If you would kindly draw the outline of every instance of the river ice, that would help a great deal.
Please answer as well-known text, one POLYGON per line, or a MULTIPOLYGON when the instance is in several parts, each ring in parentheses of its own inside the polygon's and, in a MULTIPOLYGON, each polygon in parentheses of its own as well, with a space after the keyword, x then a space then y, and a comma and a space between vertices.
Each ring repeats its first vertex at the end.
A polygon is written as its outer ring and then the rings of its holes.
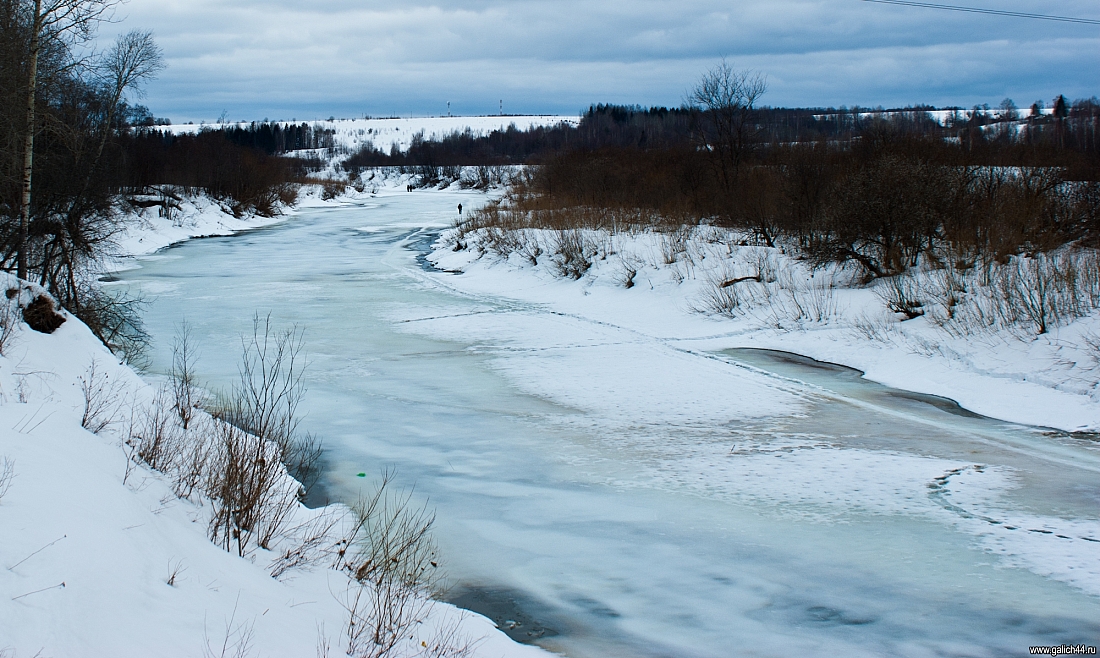
POLYGON ((859 379, 849 371, 758 350, 731 350, 677 332, 689 310, 673 304, 645 326, 617 323, 557 294, 563 288, 502 266, 461 275, 426 270, 417 251, 456 218, 455 205, 473 206, 479 198, 467 192, 387 192, 357 205, 303 211, 289 221, 239 236, 186 242, 118 276, 152 299, 146 322, 155 339, 154 368, 164 369, 175 324, 187 319, 202 352, 199 368, 215 388, 231 382, 239 339, 255 312, 304 327, 311 362, 303 428, 326 437, 328 495, 350 501, 385 467, 438 512, 438 535, 457 592, 478 590, 515 603, 496 609, 511 634, 572 656, 662 656, 795 655, 994 656, 1024 654, 1032 644, 1094 643, 1100 632, 1100 457, 1090 439, 1048 433, 965 414, 945 401, 906 395, 859 379), (508 296, 487 291, 493 276, 507 282, 508 296))

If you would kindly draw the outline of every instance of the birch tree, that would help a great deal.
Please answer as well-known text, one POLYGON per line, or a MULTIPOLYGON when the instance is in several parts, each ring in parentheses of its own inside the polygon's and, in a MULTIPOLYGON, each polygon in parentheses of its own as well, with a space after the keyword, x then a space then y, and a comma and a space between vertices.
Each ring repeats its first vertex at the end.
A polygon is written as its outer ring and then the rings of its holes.
POLYGON ((26 70, 26 118, 24 128, 22 191, 17 243, 17 276, 25 280, 28 275, 28 239, 33 183, 33 160, 36 131, 36 105, 40 56, 52 41, 68 46, 86 42, 91 39, 100 22, 110 19, 110 11, 119 4, 120 0, 20 0, 19 9, 26 17, 29 39, 26 70))

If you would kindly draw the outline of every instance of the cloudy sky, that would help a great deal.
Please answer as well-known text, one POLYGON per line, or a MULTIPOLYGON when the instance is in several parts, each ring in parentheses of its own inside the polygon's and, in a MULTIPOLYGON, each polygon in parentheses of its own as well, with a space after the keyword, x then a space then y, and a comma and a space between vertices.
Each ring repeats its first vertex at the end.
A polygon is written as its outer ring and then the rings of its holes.
MULTIPOLYGON (((100 33, 104 40, 119 30, 152 29, 170 65, 148 88, 144 103, 157 115, 180 121, 215 120, 224 110, 232 120, 446 114, 448 100, 455 115, 496 113, 501 99, 506 113, 576 113, 595 102, 679 105, 693 80, 724 57, 735 67, 759 70, 770 84, 763 102, 773 106, 901 106, 917 103, 970 106, 1011 97, 1022 107, 1063 93, 1072 99, 1100 94, 1100 26, 952 12, 849 0, 465 0, 450 2, 347 0, 131 0, 119 9, 119 22, 100 33)), ((1089 0, 937 0, 944 4, 1100 19, 1100 2, 1089 0)))

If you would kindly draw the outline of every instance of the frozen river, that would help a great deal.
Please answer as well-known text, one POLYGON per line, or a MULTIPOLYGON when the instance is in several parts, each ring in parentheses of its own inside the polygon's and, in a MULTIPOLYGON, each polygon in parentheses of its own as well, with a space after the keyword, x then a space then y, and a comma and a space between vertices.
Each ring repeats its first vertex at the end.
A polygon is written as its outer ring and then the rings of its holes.
POLYGON ((453 274, 428 272, 419 256, 432 235, 454 219, 456 204, 477 204, 477 196, 447 191, 384 195, 359 206, 304 210, 285 223, 233 237, 194 240, 141 260, 141 267, 117 276, 151 300, 145 321, 154 338, 153 371, 165 370, 175 325, 186 319, 201 350, 200 373, 214 388, 232 383, 242 334, 256 312, 305 329, 310 364, 303 428, 325 437, 328 467, 323 486, 332 499, 352 501, 387 467, 438 511, 437 534, 457 602, 493 617, 515 637, 573 656, 1023 656, 1033 644, 1097 644, 1100 636, 1100 448, 1094 438, 1062 435, 975 417, 943 400, 905 394, 861 380, 854 371, 763 351, 697 352, 684 343, 508 300, 462 294, 452 287, 453 274))

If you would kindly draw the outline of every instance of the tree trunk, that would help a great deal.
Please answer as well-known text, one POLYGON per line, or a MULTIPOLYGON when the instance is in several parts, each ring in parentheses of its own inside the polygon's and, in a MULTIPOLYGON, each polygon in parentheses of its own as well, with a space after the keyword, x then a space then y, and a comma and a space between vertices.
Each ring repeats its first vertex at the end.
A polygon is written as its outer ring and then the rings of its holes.
POLYGON ((32 188, 33 156, 35 128, 35 110, 37 73, 42 23, 41 10, 42 0, 35 0, 29 57, 26 129, 24 145, 24 162, 23 181, 18 242, 17 269, 17 277, 25 280, 28 275, 27 252, 32 188))

